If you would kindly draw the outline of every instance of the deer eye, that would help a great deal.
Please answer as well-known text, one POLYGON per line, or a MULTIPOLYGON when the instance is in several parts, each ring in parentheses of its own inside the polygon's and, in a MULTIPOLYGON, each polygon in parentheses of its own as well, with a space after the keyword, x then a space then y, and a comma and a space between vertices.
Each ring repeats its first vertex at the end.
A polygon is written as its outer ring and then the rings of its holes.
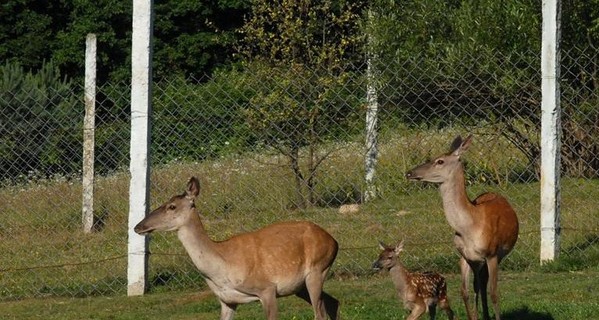
POLYGON ((169 204, 168 209, 171 210, 175 210, 176 208, 177 207, 173 204, 169 204))
POLYGON ((444 160, 442 159, 437 159, 435 163, 438 165, 442 165, 444 164, 444 160))

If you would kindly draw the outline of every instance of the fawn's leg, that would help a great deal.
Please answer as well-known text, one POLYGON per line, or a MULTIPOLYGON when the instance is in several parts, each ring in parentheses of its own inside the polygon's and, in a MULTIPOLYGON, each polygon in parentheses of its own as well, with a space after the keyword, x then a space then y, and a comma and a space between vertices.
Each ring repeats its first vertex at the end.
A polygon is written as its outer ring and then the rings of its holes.
POLYGON ((410 314, 407 318, 406 320, 417 320, 422 314, 426 312, 427 308, 428 307, 424 304, 415 304, 410 314))
POLYGON ((438 305, 441 309, 445 311, 449 320, 454 320, 454 314, 449 304, 447 293, 447 284, 444 278, 440 285, 439 289, 438 300, 438 305))
POLYGON ((436 314, 436 304, 430 304, 432 305, 428 305, 427 307, 429 314, 429 316, 430 320, 435 320, 436 314))

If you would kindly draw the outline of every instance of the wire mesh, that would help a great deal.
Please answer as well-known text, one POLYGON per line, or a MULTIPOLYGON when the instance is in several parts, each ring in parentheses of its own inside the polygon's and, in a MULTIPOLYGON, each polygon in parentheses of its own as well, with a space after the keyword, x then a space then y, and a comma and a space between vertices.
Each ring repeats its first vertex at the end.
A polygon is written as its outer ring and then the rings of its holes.
MULTIPOLYGON (((532 51, 509 57, 496 53, 482 59, 477 56, 440 68, 437 63, 415 59, 378 67, 374 84, 378 99, 378 153, 375 178, 375 198, 364 203, 366 89, 369 83, 365 65, 353 65, 342 71, 265 67, 221 71, 198 78, 164 80, 153 84, 151 207, 155 207, 182 190, 191 174, 200 177, 202 187, 198 204, 207 231, 216 241, 281 220, 311 219, 326 228, 341 244, 333 272, 338 276, 367 274, 377 251, 377 242, 406 241, 406 263, 413 269, 433 269, 444 272, 457 272, 457 254, 452 243, 453 232, 445 221, 437 186, 408 182, 403 175, 408 169, 446 150, 454 136, 474 133, 474 144, 464 157, 470 198, 484 191, 499 191, 511 201, 520 218, 520 235, 516 248, 501 265, 503 269, 521 271, 538 266, 539 234, 540 77, 538 53, 532 51)), ((83 233, 81 223, 81 165, 83 90, 78 84, 59 83, 53 86, 3 85, 0 95, 0 251, 6 259, 0 260, 0 300, 51 295, 78 296, 123 293, 126 286, 130 85, 123 83, 105 83, 98 88, 96 126, 95 233, 83 233)), ((595 207, 599 167, 598 60, 597 51, 574 49, 562 53, 562 152, 561 255, 569 269, 597 267, 599 214, 595 207)), ((152 237, 150 265, 151 288, 200 286, 204 285, 174 234, 157 234, 152 237)))

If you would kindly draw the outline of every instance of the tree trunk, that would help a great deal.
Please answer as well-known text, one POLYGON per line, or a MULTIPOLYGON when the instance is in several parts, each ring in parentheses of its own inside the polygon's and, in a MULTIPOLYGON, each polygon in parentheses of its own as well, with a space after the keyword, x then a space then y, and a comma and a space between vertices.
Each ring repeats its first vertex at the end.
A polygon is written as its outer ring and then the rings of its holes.
POLYGON ((299 164, 299 148, 293 147, 291 151, 288 156, 289 156, 290 164, 292 170, 294 174, 294 180, 295 184, 296 194, 295 206, 299 209, 306 209, 306 200, 304 196, 303 189, 303 184, 304 178, 301 171, 299 164))

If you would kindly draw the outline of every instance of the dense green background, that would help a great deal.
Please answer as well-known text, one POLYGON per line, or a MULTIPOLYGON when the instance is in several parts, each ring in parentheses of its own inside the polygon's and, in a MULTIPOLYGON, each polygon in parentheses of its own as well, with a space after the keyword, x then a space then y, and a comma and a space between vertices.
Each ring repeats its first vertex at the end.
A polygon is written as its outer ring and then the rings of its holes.
MULTIPOLYGON (((155 164, 184 159, 206 159, 263 146, 275 148, 294 162, 300 147, 314 148, 333 135, 360 133, 355 119, 362 119, 365 90, 366 51, 375 55, 380 102, 397 122, 417 126, 446 126, 459 121, 505 123, 503 135, 525 154, 532 169, 539 160, 540 145, 526 129, 538 123, 541 9, 538 1, 527 0, 493 1, 332 1, 308 2, 288 0, 278 5, 263 0, 181 1, 155 1, 154 50, 154 120, 158 134, 154 138, 155 164), (180 139, 191 125, 203 139, 180 139), (176 140, 179 148, 171 149, 176 140)), ((87 1, 53 1, 9 0, 2 3, 0 13, 0 149, 0 181, 15 181, 34 177, 71 176, 81 172, 81 105, 85 34, 93 32, 99 36, 99 75, 97 131, 99 173, 112 172, 125 164, 129 146, 117 143, 119 137, 128 137, 131 12, 131 2, 119 0, 87 1), (29 137, 23 145, 20 137, 29 137)), ((599 73, 594 56, 599 44, 599 0, 585 1, 563 1, 562 48, 570 53, 565 53, 562 90, 573 98, 564 103, 564 142, 583 145, 575 152, 564 151, 564 171, 571 176, 594 177, 599 173, 599 161, 594 160, 597 144, 592 137, 599 132, 597 104, 599 73)), ((312 188, 317 165, 297 174, 295 180, 312 188)))
MULTIPOLYGON (((372 8, 376 21, 371 31, 377 36, 384 61, 401 60, 415 56, 432 54, 441 51, 459 58, 461 51, 482 52, 489 50, 507 53, 520 52, 524 49, 540 49, 541 2, 532 0, 482 1, 464 0, 438 1, 434 0, 410 1, 375 0, 355 2, 355 8, 372 8)), ((17 61, 27 69, 40 69, 43 62, 53 60, 60 69, 62 74, 72 78, 82 78, 83 72, 85 34, 92 32, 99 36, 99 74, 101 80, 128 80, 132 2, 125 0, 77 1, 53 0, 44 1, 28 0, 5 0, 0 6, 0 61, 17 61)), ((154 76, 161 78, 176 74, 184 76, 204 74, 239 61, 242 56, 236 54, 239 43, 247 34, 240 32, 246 20, 264 1, 238 0, 218 0, 206 1, 184 0, 156 0, 155 4, 154 35, 154 76)), ((562 1, 562 48, 597 46, 599 39, 599 2, 595 0, 583 1, 562 1)), ((330 1, 329 10, 344 5, 345 0, 330 1)), ((287 1, 289 6, 301 1, 287 1)))

